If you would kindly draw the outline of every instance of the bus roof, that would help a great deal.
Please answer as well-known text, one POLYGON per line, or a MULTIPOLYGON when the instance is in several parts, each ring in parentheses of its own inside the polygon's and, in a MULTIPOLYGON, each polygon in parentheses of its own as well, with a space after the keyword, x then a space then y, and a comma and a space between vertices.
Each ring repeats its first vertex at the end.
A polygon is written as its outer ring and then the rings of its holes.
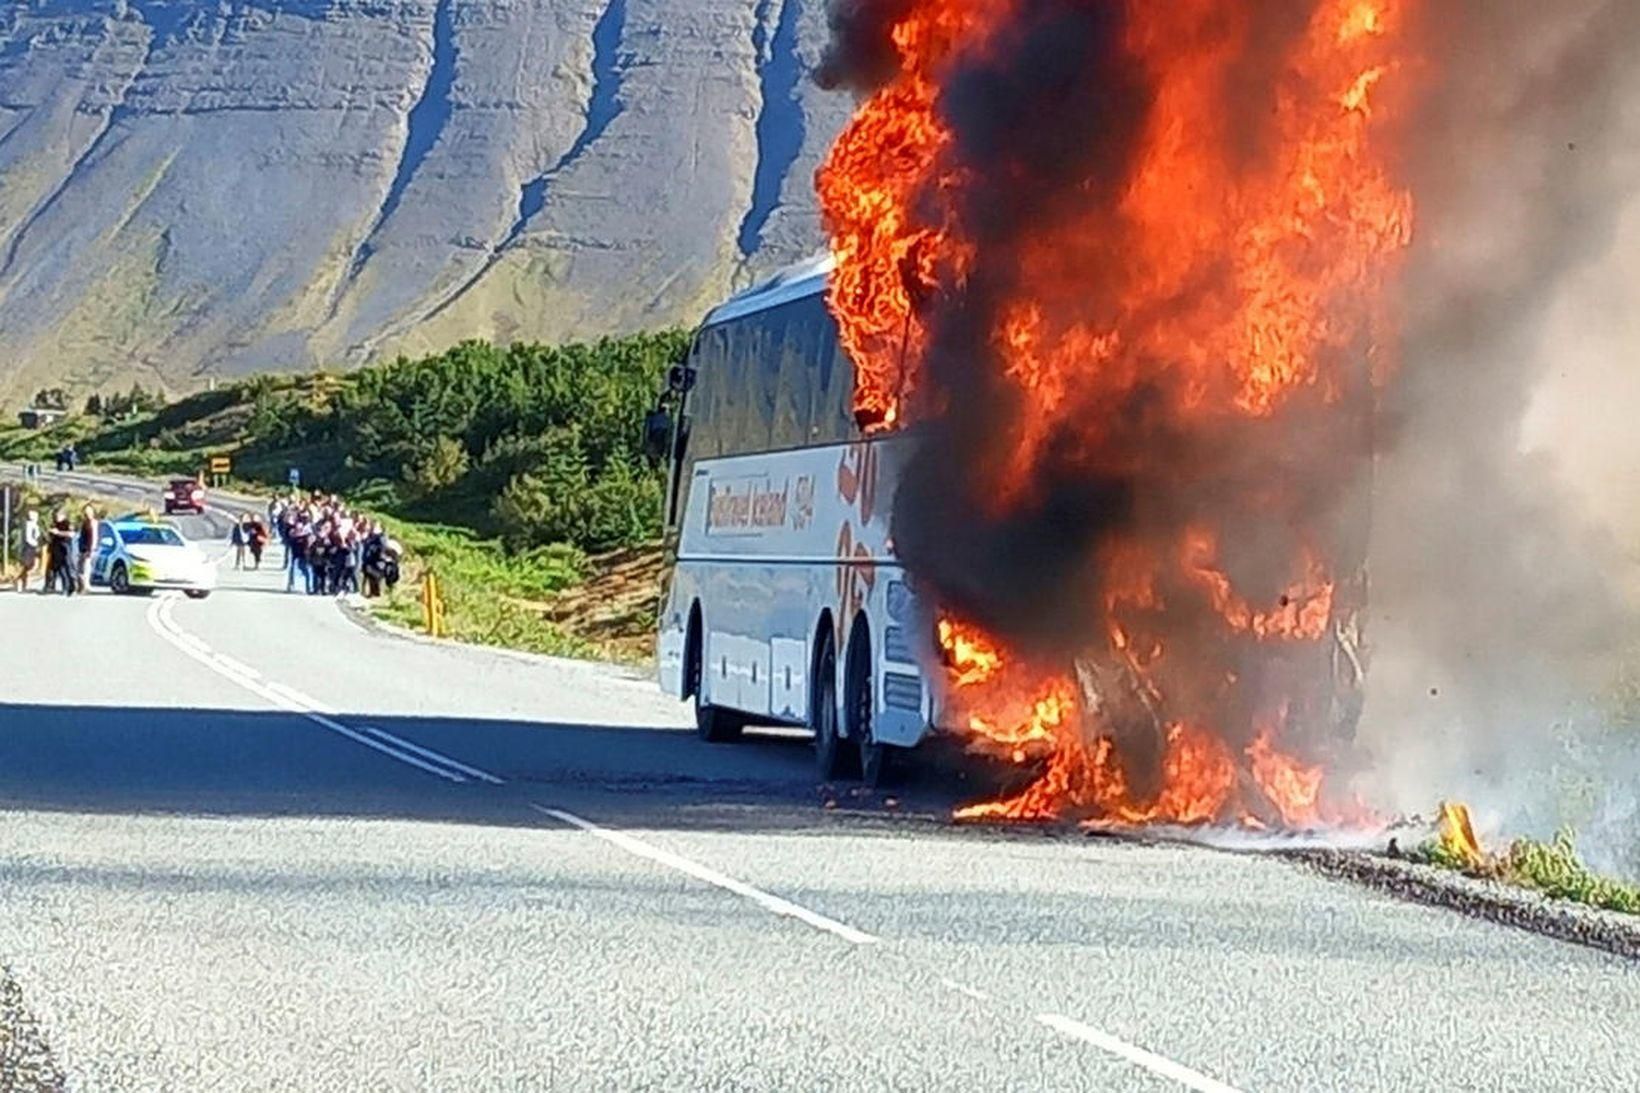
POLYGON ((709 312, 702 323, 703 327, 737 318, 812 295, 822 291, 835 264, 833 256, 827 251, 781 270, 769 278, 736 294, 709 312))

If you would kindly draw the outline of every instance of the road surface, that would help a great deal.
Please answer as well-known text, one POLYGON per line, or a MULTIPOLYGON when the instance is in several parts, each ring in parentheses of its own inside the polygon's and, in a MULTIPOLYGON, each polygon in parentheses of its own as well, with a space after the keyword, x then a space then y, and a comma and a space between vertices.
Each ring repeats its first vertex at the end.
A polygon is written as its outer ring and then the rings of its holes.
MULTIPOLYGON (((1172 845, 954 829, 926 818, 821 806, 803 740, 769 733, 729 747, 701 744, 648 681, 618 669, 408 640, 362 628, 329 599, 284 594, 276 551, 264 573, 225 572, 211 599, 0 596, 0 1087, 98 1090, 1311 1090, 1640 1088, 1640 967, 1602 954, 1322 880, 1283 860, 1172 845)), ((190 534, 221 531, 220 522, 182 519, 190 534)))

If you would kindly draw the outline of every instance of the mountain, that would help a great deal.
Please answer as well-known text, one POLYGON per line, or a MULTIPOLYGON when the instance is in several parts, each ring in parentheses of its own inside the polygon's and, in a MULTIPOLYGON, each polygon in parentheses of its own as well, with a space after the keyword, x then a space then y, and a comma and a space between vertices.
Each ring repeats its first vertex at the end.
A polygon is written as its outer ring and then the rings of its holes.
POLYGON ((345 364, 440 348, 467 337, 558 340, 687 321, 750 277, 810 253, 821 243, 811 173, 853 104, 808 79, 826 37, 825 0, 7 0, 0 4, 0 398, 13 400, 41 385, 102 389, 136 380, 177 390, 199 387, 207 376, 345 364))

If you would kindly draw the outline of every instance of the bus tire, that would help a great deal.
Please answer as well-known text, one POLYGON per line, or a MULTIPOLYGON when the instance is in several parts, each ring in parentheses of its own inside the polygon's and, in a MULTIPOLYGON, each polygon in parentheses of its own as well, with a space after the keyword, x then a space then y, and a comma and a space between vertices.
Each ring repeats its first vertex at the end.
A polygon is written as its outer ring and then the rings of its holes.
POLYGON ((814 737, 817 773, 821 781, 833 781, 849 776, 852 757, 839 732, 836 692, 836 664, 835 643, 828 630, 820 639, 820 645, 816 654, 812 685, 810 689, 810 728, 814 737))
POLYGON ((845 673, 845 712, 848 734, 858 755, 858 768, 862 783, 869 788, 875 788, 882 782, 887 762, 886 747, 876 740, 873 729, 874 715, 871 644, 868 626, 862 621, 856 623, 848 648, 848 669, 845 673))
POLYGON ((710 743, 727 743, 736 741, 741 738, 745 724, 743 717, 736 712, 704 704, 697 693, 695 701, 695 714, 697 733, 702 739, 710 743))
POLYGON ((711 743, 731 742, 740 738, 745 722, 737 713, 707 704, 703 697, 702 653, 698 630, 692 626, 686 684, 692 694, 697 734, 701 739, 711 743))

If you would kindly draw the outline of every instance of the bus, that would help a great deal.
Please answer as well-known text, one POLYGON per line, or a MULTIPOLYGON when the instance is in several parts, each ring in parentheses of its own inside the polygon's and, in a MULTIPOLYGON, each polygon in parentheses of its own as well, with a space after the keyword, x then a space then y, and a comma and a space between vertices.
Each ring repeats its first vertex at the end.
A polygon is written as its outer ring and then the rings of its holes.
POLYGON ((748 724, 806 726, 813 734, 819 774, 824 781, 857 776, 876 785, 889 748, 915 747, 931 729, 935 702, 919 664, 933 646, 931 625, 917 609, 903 568, 894 555, 889 529, 897 462, 905 451, 902 437, 862 432, 853 413, 853 370, 824 297, 832 262, 828 255, 789 269, 725 301, 706 316, 668 382, 670 411, 657 409, 647 429, 653 449, 670 464, 665 509, 667 548, 675 564, 661 604, 657 648, 659 684, 666 692, 693 703, 698 734, 713 743, 734 740, 748 724))

